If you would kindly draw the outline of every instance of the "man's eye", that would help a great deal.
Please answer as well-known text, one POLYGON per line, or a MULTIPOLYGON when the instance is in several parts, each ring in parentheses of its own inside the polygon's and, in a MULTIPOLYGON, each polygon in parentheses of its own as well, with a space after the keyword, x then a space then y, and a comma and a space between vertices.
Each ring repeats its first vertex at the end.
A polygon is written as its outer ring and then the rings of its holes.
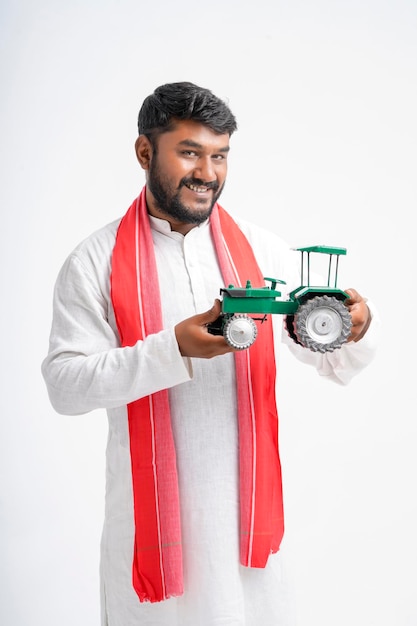
POLYGON ((225 155, 221 154, 216 154, 212 156, 213 160, 220 161, 224 160, 226 157, 225 155))
POLYGON ((191 150, 183 150, 182 153, 184 156, 196 156, 196 155, 195 151, 191 150))

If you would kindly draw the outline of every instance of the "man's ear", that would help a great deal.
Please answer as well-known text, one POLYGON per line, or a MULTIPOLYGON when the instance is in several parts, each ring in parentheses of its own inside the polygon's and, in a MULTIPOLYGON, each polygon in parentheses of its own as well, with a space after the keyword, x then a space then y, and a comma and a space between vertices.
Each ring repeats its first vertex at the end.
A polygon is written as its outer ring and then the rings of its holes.
POLYGON ((148 170, 152 156, 153 150, 150 140, 144 135, 139 135, 135 143, 135 150, 137 158, 141 166, 144 170, 148 170))

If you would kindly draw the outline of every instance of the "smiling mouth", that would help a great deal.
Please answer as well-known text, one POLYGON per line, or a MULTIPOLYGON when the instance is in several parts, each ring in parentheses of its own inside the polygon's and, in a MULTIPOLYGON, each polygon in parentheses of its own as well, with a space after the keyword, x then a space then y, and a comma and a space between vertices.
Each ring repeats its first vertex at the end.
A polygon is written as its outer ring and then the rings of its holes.
POLYGON ((204 194, 211 191, 215 194, 218 188, 218 184, 215 181, 205 184, 199 181, 183 180, 182 184, 187 188, 192 191, 198 194, 204 194))
POLYGON ((211 190, 211 187, 206 186, 202 185, 197 185, 193 184, 185 183, 185 186, 192 191, 198 193, 205 193, 210 190, 211 190))

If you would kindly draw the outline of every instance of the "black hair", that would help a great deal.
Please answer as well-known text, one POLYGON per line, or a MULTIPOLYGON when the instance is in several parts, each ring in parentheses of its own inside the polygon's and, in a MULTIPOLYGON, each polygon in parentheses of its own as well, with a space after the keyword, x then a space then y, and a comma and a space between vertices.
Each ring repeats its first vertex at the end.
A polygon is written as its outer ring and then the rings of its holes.
POLYGON ((156 90, 144 100, 138 115, 138 132, 147 136, 153 144, 157 136, 172 129, 176 120, 192 120, 207 125, 214 133, 231 135, 237 128, 237 122, 228 105, 209 90, 198 86, 190 82, 178 82, 161 85, 156 90))

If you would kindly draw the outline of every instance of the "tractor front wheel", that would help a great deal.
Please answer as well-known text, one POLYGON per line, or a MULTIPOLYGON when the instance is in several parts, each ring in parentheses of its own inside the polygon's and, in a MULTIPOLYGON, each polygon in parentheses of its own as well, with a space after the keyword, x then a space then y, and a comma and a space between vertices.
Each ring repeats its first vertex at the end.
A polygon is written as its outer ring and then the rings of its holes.
POLYGON ((225 339, 230 346, 238 350, 242 350, 250 347, 255 341, 257 334, 257 328, 253 319, 244 314, 235 314, 227 320, 224 326, 223 333, 225 339))

